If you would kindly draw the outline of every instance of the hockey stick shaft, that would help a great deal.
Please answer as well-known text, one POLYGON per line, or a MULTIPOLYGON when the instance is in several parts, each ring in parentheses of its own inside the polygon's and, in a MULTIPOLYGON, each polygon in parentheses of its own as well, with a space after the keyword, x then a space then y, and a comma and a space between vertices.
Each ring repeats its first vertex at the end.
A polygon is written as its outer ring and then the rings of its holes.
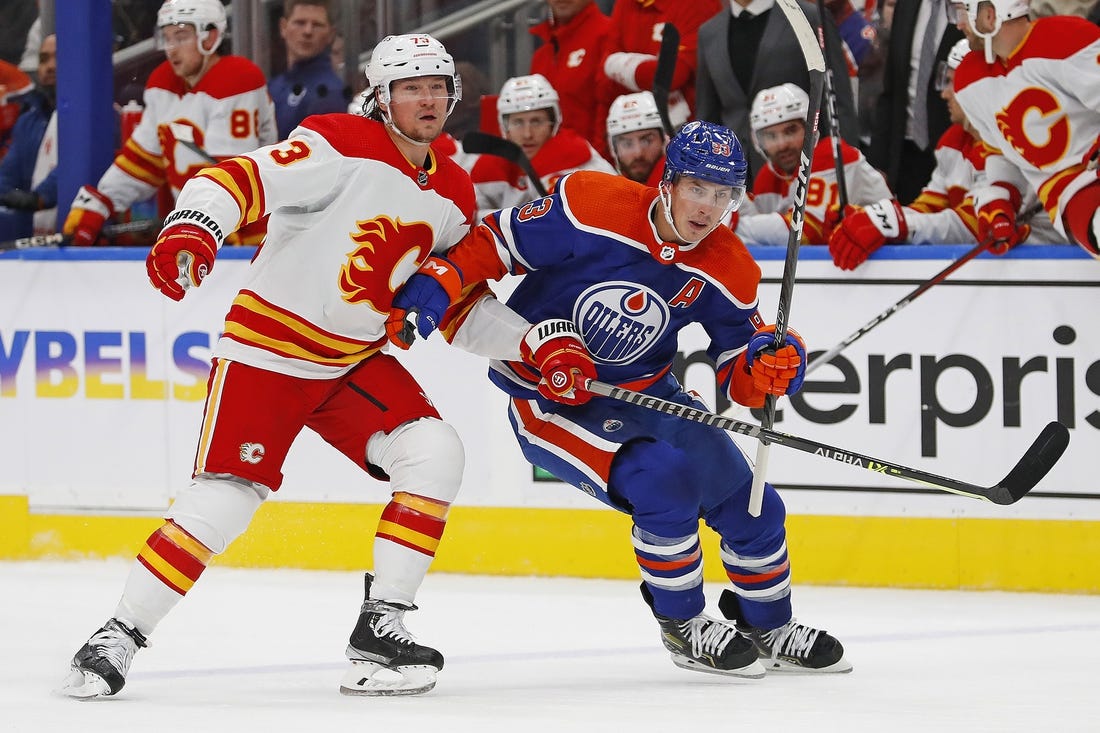
MULTIPOLYGON (((830 349, 808 363, 806 374, 829 362, 850 345, 936 285, 941 283, 962 266, 990 248, 993 243, 990 238, 973 247, 945 268, 927 280, 830 349)), ((1022 223, 1027 222, 1042 209, 1042 205, 1037 202, 1020 213, 1018 220, 1022 223)))
POLYGON ((1065 426, 1055 421, 1048 424, 1005 478, 991 487, 985 487, 901 465, 897 463, 729 418, 686 405, 669 401, 595 380, 587 380, 585 388, 594 394, 629 403, 647 409, 780 445, 873 472, 916 482, 946 492, 1003 505, 1013 504, 1028 493, 1053 467, 1068 446, 1069 432, 1065 426))
POLYGON ((661 44, 659 50, 652 88, 652 92, 655 102, 665 133, 670 137, 675 133, 669 113, 669 96, 671 92, 671 84, 679 51, 680 35, 677 28, 672 24, 666 22, 663 27, 661 44))
MULTIPOLYGON (((47 235, 38 235, 0 242, 0 251, 7 251, 32 248, 65 245, 72 239, 60 232, 47 235)), ((102 232, 105 236, 110 237, 133 232, 145 231, 160 226, 160 221, 142 220, 140 221, 104 225, 102 232)))
POLYGON ((469 131, 463 138, 462 142, 464 151, 472 154, 487 154, 503 158, 520 167, 523 171, 540 197, 545 197, 548 193, 528 157, 518 145, 506 139, 478 131, 469 131))
MULTIPOLYGON (((837 110, 837 96, 835 86, 835 80, 832 67, 825 63, 825 87, 826 111, 829 124, 834 161, 834 166, 837 183, 839 213, 838 221, 843 219, 845 209, 848 204, 848 199, 842 149, 842 140, 839 116, 837 110)), ((831 34, 827 34, 825 29, 827 9, 824 0, 816 0, 820 17, 819 36, 819 44, 826 59, 830 56, 831 34)))
MULTIPOLYGON (((804 13, 795 0, 776 0, 798 40, 805 59, 810 81, 809 99, 802 151, 791 218, 785 263, 781 283, 773 343, 777 350, 785 341, 793 293, 799 248, 801 243, 808 189, 808 181, 817 140, 818 120, 825 73, 825 65, 820 46, 804 13)), ((758 446, 748 509, 750 516, 759 517, 762 508, 763 491, 769 453, 768 442, 764 438, 758 446)), ((761 427, 770 428, 773 424, 776 405, 775 395, 768 395, 765 401, 761 427)))

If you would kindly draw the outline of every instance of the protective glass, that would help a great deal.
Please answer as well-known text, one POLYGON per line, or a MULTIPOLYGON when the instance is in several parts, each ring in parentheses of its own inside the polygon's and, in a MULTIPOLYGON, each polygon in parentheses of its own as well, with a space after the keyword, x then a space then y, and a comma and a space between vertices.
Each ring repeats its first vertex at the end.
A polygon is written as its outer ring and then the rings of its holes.
POLYGON ((536 132, 551 128, 553 125, 553 121, 549 119, 541 117, 533 118, 519 118, 514 116, 510 116, 505 120, 505 125, 508 130, 514 131, 518 131, 530 128, 536 132))
POLYGON ((755 131, 756 138, 761 147, 774 148, 790 143, 801 144, 804 128, 800 125, 793 125, 781 124, 755 131))
POLYGON ((937 63, 935 74, 935 88, 939 93, 952 87, 954 75, 953 70, 948 65, 946 61, 941 61, 937 63))
POLYGON ((448 81, 447 77, 438 76, 436 77, 417 77, 394 81, 391 85, 389 92, 389 103, 398 104, 428 100, 446 100, 449 108, 458 100, 448 81))
POLYGON ((678 177, 672 186, 677 197, 693 204, 721 209, 727 214, 739 207, 742 202, 745 192, 745 187, 735 186, 708 185, 696 179, 689 177, 678 177))
POLYGON ((637 151, 651 151, 655 149, 663 149, 664 145, 664 140, 662 135, 656 131, 651 132, 653 133, 642 135, 633 135, 626 133, 619 135, 614 138, 613 144, 617 153, 622 154, 628 154, 637 151))
POLYGON ((166 50, 196 44, 198 35, 194 26, 187 24, 177 24, 160 27, 156 29, 156 47, 160 50, 166 50))

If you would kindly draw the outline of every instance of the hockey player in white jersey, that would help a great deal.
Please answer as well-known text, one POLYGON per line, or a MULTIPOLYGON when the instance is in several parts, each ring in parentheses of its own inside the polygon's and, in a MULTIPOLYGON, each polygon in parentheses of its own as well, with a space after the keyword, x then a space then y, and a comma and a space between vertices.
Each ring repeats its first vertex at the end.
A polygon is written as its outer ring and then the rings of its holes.
MULTIPOLYGON (((105 220, 154 194, 165 183, 176 196, 189 178, 210 163, 206 156, 221 160, 277 141, 275 115, 262 70, 246 58, 218 53, 227 31, 226 11, 220 0, 167 0, 157 12, 157 41, 167 57, 151 74, 144 90, 145 110, 137 127, 96 185, 84 185, 76 195, 62 229, 76 245, 95 245, 105 220)), ((263 235, 263 222, 236 234, 233 243, 258 244, 263 235)))
MULTIPOLYGON (((430 35, 385 37, 377 46, 365 72, 373 96, 363 117, 343 113, 308 117, 288 140, 208 167, 187 183, 147 260, 148 278, 165 296, 178 301, 209 276, 228 232, 270 214, 267 237, 226 317, 223 335, 216 344, 192 483, 178 494, 162 525, 141 548, 113 617, 77 652, 62 691, 77 698, 113 695, 121 691, 133 656, 214 558, 245 530, 262 501, 281 486, 283 461, 297 434, 307 426, 370 475, 389 482, 392 495, 373 536, 374 573, 366 576, 366 596, 345 654, 352 663, 339 689, 346 694, 412 694, 431 690, 444 659, 438 651, 415 642, 403 623, 435 554, 461 480, 465 454, 456 431, 442 420, 417 381, 383 348, 387 342, 386 321, 395 289, 433 253, 455 244, 470 230, 475 201, 468 174, 430 148, 461 93, 452 58, 430 35)), ((361 528, 365 545, 371 541, 371 528, 361 528)), ((257 607, 240 615, 271 612, 257 607)))
MULTIPOLYGON (((795 186, 806 128, 805 122, 809 103, 808 93, 793 83, 784 84, 759 91, 753 100, 750 113, 753 143, 768 162, 757 174, 752 187, 752 205, 743 209, 735 223, 737 234, 748 244, 787 245, 790 229, 789 217, 794 201, 795 186)), ((827 241, 837 218, 835 212, 839 201, 838 186, 832 140, 826 137, 821 139, 815 147, 807 188, 803 234, 803 243, 823 244, 827 241)), ((841 153, 849 203, 857 205, 869 204, 892 194, 883 175, 873 168, 860 151, 841 140, 841 153)))
MULTIPOLYGON (((840 269, 853 270, 861 264, 874 252, 886 243, 943 244, 974 243, 978 241, 979 227, 970 191, 986 186, 985 161, 990 149, 982 143, 955 98, 953 87, 954 71, 965 56, 971 52, 970 42, 964 37, 951 49, 937 85, 947 106, 952 124, 941 137, 935 149, 936 166, 928 183, 917 198, 906 206, 901 206, 896 199, 888 198, 849 213, 831 235, 829 245, 834 262, 840 269)), ((1028 242, 1058 242, 1059 236, 1043 216, 1027 237, 1028 242)), ((1008 249, 995 248, 994 253, 1002 253, 1008 249)))
MULTIPOLYGON (((614 169, 578 132, 562 125, 558 93, 541 73, 509 78, 502 87, 497 100, 498 121, 503 137, 519 146, 538 175, 545 190, 550 191, 559 178, 570 172, 578 170, 596 170, 613 173, 614 169)), ((475 188, 479 218, 498 210, 537 199, 538 194, 519 166, 498 156, 481 155, 469 171, 475 188)))
POLYGON ((987 187, 973 193, 981 233, 1008 248, 1027 235, 1015 216, 1027 186, 1033 187, 1055 227, 1095 257, 1100 258, 1100 177, 1096 166, 1100 145, 1100 28, 1077 16, 1049 16, 1030 21, 1028 0, 966 0, 966 24, 983 42, 983 53, 967 54, 956 71, 954 85, 958 102, 985 142, 997 150, 986 159, 987 187))

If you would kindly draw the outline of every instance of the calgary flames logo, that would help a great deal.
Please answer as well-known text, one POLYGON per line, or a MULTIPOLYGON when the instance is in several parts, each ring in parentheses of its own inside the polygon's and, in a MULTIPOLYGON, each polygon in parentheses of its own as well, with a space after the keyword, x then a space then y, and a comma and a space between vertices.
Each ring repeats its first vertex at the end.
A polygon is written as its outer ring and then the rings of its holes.
POLYGON ((1062 160, 1068 150, 1070 133, 1067 117, 1054 96, 1046 89, 1031 87, 1017 94, 1005 108, 996 114, 997 125, 1005 140, 1026 159, 1041 169, 1062 160), (1040 138, 1045 132, 1046 141, 1040 138))
POLYGON ((348 260, 341 268, 339 284, 343 299, 350 303, 364 303, 381 314, 390 310, 394 292, 417 268, 430 253, 434 236, 433 228, 426 222, 405 222, 385 216, 379 216, 369 220, 357 221, 358 230, 349 235, 357 247, 347 254, 348 260))

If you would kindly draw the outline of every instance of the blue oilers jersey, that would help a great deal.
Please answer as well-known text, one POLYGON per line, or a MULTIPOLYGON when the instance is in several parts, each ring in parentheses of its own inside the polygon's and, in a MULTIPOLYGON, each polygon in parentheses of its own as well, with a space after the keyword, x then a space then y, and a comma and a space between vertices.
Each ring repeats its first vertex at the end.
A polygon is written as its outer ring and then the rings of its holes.
MULTIPOLYGON (((562 178, 553 195, 488 216, 471 239, 461 245, 492 253, 502 264, 496 270, 525 276, 506 303, 532 324, 550 318, 565 318, 574 322, 596 363, 599 380, 642 390, 668 374, 675 357, 679 330, 699 322, 711 340, 707 352, 716 365, 720 383, 728 393, 730 368, 756 329, 763 325, 757 312, 758 266, 738 237, 721 225, 698 243, 683 246, 661 240, 656 229, 658 191, 617 176, 585 171, 562 178)), ((490 376, 497 385, 514 397, 532 399, 540 375, 524 363, 493 361, 490 376)))

